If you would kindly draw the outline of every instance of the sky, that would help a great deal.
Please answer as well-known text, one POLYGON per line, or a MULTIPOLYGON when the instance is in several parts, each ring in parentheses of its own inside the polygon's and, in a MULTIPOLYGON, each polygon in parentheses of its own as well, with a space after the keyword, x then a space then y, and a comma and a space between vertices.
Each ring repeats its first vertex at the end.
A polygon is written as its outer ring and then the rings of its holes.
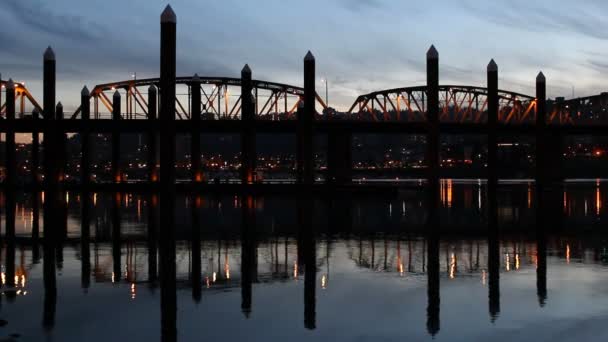
POLYGON ((41 100, 42 56, 47 46, 52 45, 57 57, 58 100, 62 101, 67 111, 78 106, 81 87, 128 79, 136 72, 138 78, 159 77, 159 55, 160 13, 169 2, 177 15, 177 34, 178 76, 190 75, 238 77, 245 62, 252 66, 253 78, 302 86, 303 57, 309 49, 315 54, 317 65, 317 90, 321 95, 325 90, 320 78, 328 79, 331 106, 346 110, 358 95, 383 89, 425 84, 425 53, 432 43, 440 53, 440 83, 484 86, 486 66, 492 57, 498 62, 500 88, 534 95, 534 79, 541 69, 547 77, 549 96, 580 97, 608 90, 605 79, 608 75, 608 2, 601 0, 463 0, 407 1, 385 0, 263 0, 174 0, 170 2, 154 0, 26 0, 2 0, 0 6, 0 71, 2 77, 24 82, 37 99, 41 100))

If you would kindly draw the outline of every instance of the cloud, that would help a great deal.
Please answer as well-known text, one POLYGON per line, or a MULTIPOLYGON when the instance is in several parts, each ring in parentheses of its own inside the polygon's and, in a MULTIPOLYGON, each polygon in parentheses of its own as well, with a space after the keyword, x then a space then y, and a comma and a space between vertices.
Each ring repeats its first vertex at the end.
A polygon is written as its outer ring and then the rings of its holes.
POLYGON ((590 0, 575 2, 539 1, 532 2, 525 0, 498 0, 487 2, 464 0, 462 4, 464 8, 481 19, 489 21, 506 27, 539 32, 560 32, 575 33, 597 39, 608 40, 608 23, 605 16, 601 16, 596 13, 606 13, 608 5, 605 1, 594 1, 590 0))
POLYGON ((4 0, 3 5, 13 17, 21 23, 40 33, 59 36, 66 40, 85 41, 101 38, 105 32, 101 26, 87 20, 81 16, 59 14, 49 9, 44 2, 33 0, 29 1, 13 0, 4 0))

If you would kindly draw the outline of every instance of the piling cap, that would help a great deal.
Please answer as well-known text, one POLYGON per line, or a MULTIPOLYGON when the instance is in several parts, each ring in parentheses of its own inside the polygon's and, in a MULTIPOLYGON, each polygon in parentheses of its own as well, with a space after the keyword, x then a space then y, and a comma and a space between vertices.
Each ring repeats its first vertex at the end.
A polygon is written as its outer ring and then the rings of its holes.
POLYGON ((90 94, 90 93, 87 87, 85 86, 87 85, 85 85, 82 90, 81 92, 81 96, 89 96, 90 94))
POLYGON ((427 59, 438 59, 439 57, 438 51, 436 49, 434 45, 431 45, 431 46, 427 52, 427 59))
POLYGON ((245 64, 245 65, 242 70, 241 73, 241 74, 246 75, 244 74, 248 75, 251 75, 252 72, 248 64, 245 64))
POLYGON ((200 80, 200 78, 198 74, 196 73, 195 73, 192 79, 192 81, 199 82, 200 80))
POLYGON ((60 102, 58 102, 56 106, 57 109, 62 109, 63 107, 62 103, 60 102))
POLYGON ((113 98, 120 98, 121 96, 118 90, 117 89, 113 95, 113 98))
POLYGON ((148 92, 151 92, 156 93, 157 91, 156 87, 154 85, 150 85, 148 89, 148 92))
POLYGON ((11 90, 15 88, 14 83, 12 79, 13 78, 9 78, 8 83, 7 81, 6 88, 7 90, 11 90))
POLYGON ((537 75, 536 81, 539 82, 543 82, 543 84, 546 80, 546 79, 542 71, 537 75))
POLYGON ((304 60, 305 61, 314 61, 315 59, 315 58, 311 51, 308 51, 308 52, 305 57, 304 60))
POLYGON ((487 67, 487 71, 490 72, 494 72, 498 71, 498 67, 494 60, 492 58, 487 67))
POLYGON ((176 16, 170 5, 167 5, 161 15, 161 23, 176 23, 176 16))
POLYGON ((44 54, 44 60, 47 61, 54 61, 55 59, 55 54, 51 46, 48 46, 44 54))

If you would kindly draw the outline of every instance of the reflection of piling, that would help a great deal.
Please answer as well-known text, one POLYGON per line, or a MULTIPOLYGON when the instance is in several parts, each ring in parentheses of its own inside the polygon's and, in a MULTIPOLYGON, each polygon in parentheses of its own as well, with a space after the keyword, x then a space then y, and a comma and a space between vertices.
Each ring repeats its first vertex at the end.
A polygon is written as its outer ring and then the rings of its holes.
MULTIPOLYGON (((81 182, 84 188, 88 189, 91 179, 91 171, 90 162, 91 164, 90 152, 91 148, 90 143, 90 135, 89 131, 88 126, 85 125, 86 129, 81 133, 81 142, 82 146, 81 157, 81 182)), ((90 95, 89 91, 86 86, 82 89, 81 96, 81 116, 84 124, 88 124, 90 121, 90 95)))
POLYGON ((252 195, 248 195, 243 198, 242 215, 241 270, 241 284, 242 298, 241 309, 245 317, 249 318, 252 308, 252 284, 254 281, 257 266, 256 243, 255 238, 256 230, 255 200, 252 195))
MULTIPOLYGON (((12 198, 13 204, 7 203, 6 226, 6 237, 5 278, 5 286, 7 287, 6 295, 8 300, 11 301, 16 297, 15 286, 16 286, 15 279, 15 213, 14 200, 12 198), (8 211, 14 212, 10 216, 8 211)), ((14 195, 10 195, 10 190, 6 197, 8 202, 10 197, 14 197, 14 195)))
POLYGON ((434 336, 440 331, 440 273, 439 269, 440 265, 439 246, 439 233, 433 232, 429 234, 427 250, 427 271, 428 283, 427 294, 428 298, 427 313, 427 330, 430 335, 434 336))
POLYGON ((312 218, 313 216, 313 200, 311 194, 307 193, 298 198, 298 209, 299 231, 301 242, 299 243, 302 249, 302 258, 305 270, 304 278, 304 324, 306 329, 316 329, 316 323, 316 243, 314 235, 312 218))
POLYGON ((192 288, 192 295, 193 299, 196 303, 200 303, 202 292, 202 273, 201 250, 201 222, 200 218, 201 196, 193 196, 192 215, 191 249, 192 251, 192 272, 191 276, 192 288))
POLYGON ((254 128, 255 122, 255 111, 252 91, 253 87, 252 80, 252 73, 249 66, 245 65, 241 72, 241 83, 242 119, 241 152, 242 150, 241 161, 242 165, 241 170, 241 180, 242 184, 252 184, 255 180, 255 172, 257 159, 256 142, 256 133, 254 128))
POLYGON ((547 246, 546 235, 544 229, 537 227, 537 270, 536 268, 537 276, 537 293, 539 304, 542 308, 546 305, 547 297, 547 246))
POLYGON ((121 194, 116 193, 113 200, 112 215, 112 245, 113 267, 113 281, 118 283, 121 278, 121 221, 120 214, 121 198, 121 194))
POLYGON ((191 142, 191 162, 192 182, 202 182, 201 163, 201 140, 200 133, 201 111, 201 93, 199 76, 195 74, 192 80, 191 87, 191 119, 192 123, 191 142))
POLYGON ((90 256, 90 210, 91 202, 90 193, 84 191, 81 195, 81 285, 83 289, 88 289, 90 285, 90 275, 91 271, 90 256))
POLYGON ((174 220, 175 211, 175 161, 176 137, 175 118, 176 62, 176 15, 168 5, 161 16, 160 84, 161 93, 160 128, 160 186, 161 190, 160 205, 160 239, 161 243, 160 254, 161 317, 161 333, 163 341, 175 341, 177 337, 176 318, 177 305, 176 292, 176 266, 174 220))
POLYGON ((500 287, 499 283, 500 279, 500 248, 499 235, 496 230, 490 230, 488 242, 488 262, 489 284, 489 310, 491 321, 494 322, 498 317, 500 313, 500 287))
MULTIPOLYGON (((147 157, 148 175, 148 180, 151 182, 157 182, 157 134, 155 130, 149 130, 147 137, 147 143, 148 153, 147 157)), ((157 91, 155 87, 151 85, 148 90, 148 119, 152 122, 157 121, 157 91)))
POLYGON ((157 232, 157 201, 158 203, 157 195, 150 193, 148 201, 148 230, 147 234, 148 244, 148 280, 151 287, 154 287, 158 277, 157 273, 157 269, 158 263, 157 256, 158 248, 157 243, 158 239, 157 232))
POLYGON ((427 52, 427 123, 428 127, 427 142, 428 180, 428 188, 427 192, 428 198, 428 229, 435 230, 439 230, 438 210, 440 206, 439 173, 439 118, 438 114, 439 106, 439 58, 438 53, 433 45, 427 52))
MULTIPOLYGON (((112 181, 115 183, 120 183, 122 179, 120 163, 120 150, 121 136, 120 131, 113 131, 111 135, 112 175, 112 181)), ((117 89, 113 96, 112 119, 115 125, 121 118, 121 96, 117 89)))

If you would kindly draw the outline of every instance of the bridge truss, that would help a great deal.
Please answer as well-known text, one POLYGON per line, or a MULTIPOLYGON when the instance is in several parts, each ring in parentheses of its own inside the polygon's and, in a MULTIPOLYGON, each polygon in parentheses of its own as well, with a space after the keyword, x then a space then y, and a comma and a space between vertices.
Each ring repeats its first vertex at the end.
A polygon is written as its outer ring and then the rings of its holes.
MULTIPOLYGON (((147 96, 149 86, 159 87, 160 80, 156 78, 150 79, 129 80, 98 85, 91 90, 93 108, 91 113, 94 118, 109 117, 113 107, 113 93, 117 90, 121 91, 123 106, 123 118, 128 119, 147 118, 148 101, 147 96)), ((199 79, 204 119, 215 120, 233 120, 240 119, 241 111, 241 78, 213 77, 200 77, 199 79)), ((253 80, 253 95, 255 100, 256 112, 260 119, 273 120, 284 120, 295 119, 295 112, 304 95, 303 88, 278 83, 253 80)), ((176 82, 176 118, 181 119, 190 119, 190 98, 195 89, 192 89, 193 77, 177 77, 176 82)), ((321 98, 317 95, 317 106, 323 109, 328 108, 321 98)), ((76 119, 82 110, 78 108, 71 117, 76 119)))

